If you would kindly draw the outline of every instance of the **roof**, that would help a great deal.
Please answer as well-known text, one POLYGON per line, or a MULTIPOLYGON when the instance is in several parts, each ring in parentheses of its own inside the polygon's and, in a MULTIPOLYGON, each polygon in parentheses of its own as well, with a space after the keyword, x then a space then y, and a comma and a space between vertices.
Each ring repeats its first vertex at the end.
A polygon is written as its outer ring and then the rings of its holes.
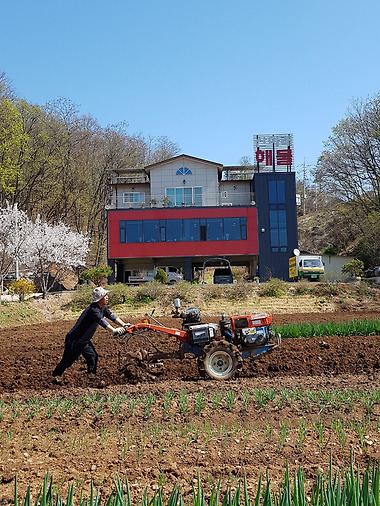
POLYGON ((222 164, 199 158, 184 154, 182 154, 177 156, 146 166, 145 169, 148 172, 153 168, 166 164, 166 163, 174 161, 183 158, 203 163, 210 165, 213 165, 218 168, 219 171, 221 171, 223 166, 222 164))

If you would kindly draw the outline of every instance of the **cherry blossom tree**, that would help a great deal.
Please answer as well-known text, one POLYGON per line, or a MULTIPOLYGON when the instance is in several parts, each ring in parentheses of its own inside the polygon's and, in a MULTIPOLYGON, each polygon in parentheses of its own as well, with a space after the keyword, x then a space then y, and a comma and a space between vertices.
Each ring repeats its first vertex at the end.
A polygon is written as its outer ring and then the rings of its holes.
POLYGON ((22 262, 27 252, 27 242, 33 225, 24 211, 19 210, 17 204, 10 205, 8 201, 5 208, 0 208, 0 270, 1 292, 3 294, 4 278, 14 265, 16 278, 19 277, 18 267, 20 262, 22 262))
POLYGON ((64 223, 59 223, 56 225, 51 225, 44 221, 38 216, 33 226, 27 241, 28 253, 24 260, 25 265, 30 269, 34 271, 37 276, 44 299, 56 282, 61 283, 65 274, 72 272, 77 268, 85 265, 86 258, 89 251, 89 238, 80 233, 74 232, 64 223))

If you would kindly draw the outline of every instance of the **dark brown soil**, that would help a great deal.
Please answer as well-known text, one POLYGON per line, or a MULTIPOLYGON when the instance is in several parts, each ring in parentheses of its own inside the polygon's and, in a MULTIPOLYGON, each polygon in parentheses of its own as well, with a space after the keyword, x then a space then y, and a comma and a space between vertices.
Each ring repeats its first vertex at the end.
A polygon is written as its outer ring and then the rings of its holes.
MULTIPOLYGON (((281 346, 255 360, 244 360, 242 378, 224 382, 200 380, 195 360, 191 358, 164 360, 162 365, 150 365, 124 358, 143 349, 175 350, 177 346, 173 338, 158 333, 130 339, 113 339, 105 330, 98 330, 93 340, 99 355, 99 370, 95 380, 87 377, 84 361, 80 359, 64 374, 63 385, 52 384, 51 372, 61 357, 65 335, 72 325, 73 321, 60 321, 0 331, 0 395, 5 407, 0 420, 0 499, 11 500, 13 492, 13 477, 17 472, 20 492, 24 493, 29 482, 35 496, 46 472, 50 471, 64 495, 69 482, 88 492, 91 477, 105 494, 111 490, 115 474, 128 475, 132 492, 138 496, 147 485, 151 495, 159 483, 170 489, 178 481, 184 493, 188 493, 199 470, 205 488, 222 476, 231 484, 246 475, 253 493, 259 474, 268 472, 274 483, 280 483, 287 461, 292 471, 301 465, 311 480, 317 471, 326 471, 332 450, 338 467, 348 465, 351 451, 363 468, 369 458, 380 458, 380 408, 376 403, 367 435, 367 445, 359 444, 358 435, 347 422, 347 438, 344 446, 330 427, 328 444, 321 448, 312 423, 322 418, 326 425, 339 416, 361 420, 365 413, 362 406, 356 406, 354 412, 346 413, 317 408, 305 412, 301 404, 272 406, 268 409, 252 405, 243 410, 241 392, 253 392, 258 389, 313 391, 351 390, 372 391, 380 386, 380 336, 342 338, 338 337, 283 340, 281 346), (33 417, 17 411, 17 403, 25 409, 36 399, 76 399, 95 394, 97 401, 119 395, 126 396, 117 415, 106 409, 100 417, 88 408, 81 416, 72 408, 65 413, 48 416, 46 407, 33 417), (211 400, 216 392, 232 392, 239 401, 239 410, 219 410, 212 407, 211 400), (157 401, 148 417, 141 405, 132 415, 128 398, 145 398, 151 393, 157 401), (300 449, 297 444, 299 422, 305 416, 309 435, 300 449), (181 412, 178 399, 185 390, 193 403, 188 413, 181 412), (172 416, 163 409, 165 395, 170 391, 176 394, 172 416), (195 410, 194 404, 201 391, 209 402, 202 411, 195 410), (281 430, 286 424, 289 430, 288 436, 281 441, 281 430), (181 426, 186 428, 182 436, 174 436, 181 426), (214 427, 214 433, 209 439, 206 432, 214 427)), ((364 320, 380 318, 377 311, 345 312, 272 315, 275 326, 285 323, 364 320)), ((179 320, 163 319, 162 324, 179 327, 179 320)))

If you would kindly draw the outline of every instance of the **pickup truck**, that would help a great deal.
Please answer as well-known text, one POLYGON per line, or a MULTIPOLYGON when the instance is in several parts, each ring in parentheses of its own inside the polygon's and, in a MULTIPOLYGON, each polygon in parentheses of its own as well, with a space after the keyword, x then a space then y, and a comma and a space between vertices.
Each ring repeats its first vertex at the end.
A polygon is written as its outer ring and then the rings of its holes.
POLYGON ((146 270, 132 271, 128 278, 128 283, 137 284, 146 282, 153 281, 158 269, 163 269, 168 277, 168 284, 172 284, 178 281, 183 281, 183 276, 179 269, 173 266, 159 266, 151 270, 146 270))

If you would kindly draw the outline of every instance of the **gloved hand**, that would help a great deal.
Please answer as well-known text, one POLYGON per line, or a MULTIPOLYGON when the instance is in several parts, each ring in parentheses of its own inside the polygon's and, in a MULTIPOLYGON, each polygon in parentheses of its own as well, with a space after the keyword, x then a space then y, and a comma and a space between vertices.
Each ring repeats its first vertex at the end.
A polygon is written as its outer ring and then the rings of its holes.
POLYGON ((113 330, 113 336, 116 337, 121 335, 125 333, 126 331, 127 330, 123 327, 118 327, 113 330))
POLYGON ((128 328, 133 324, 130 323, 124 323, 123 328, 128 328))

